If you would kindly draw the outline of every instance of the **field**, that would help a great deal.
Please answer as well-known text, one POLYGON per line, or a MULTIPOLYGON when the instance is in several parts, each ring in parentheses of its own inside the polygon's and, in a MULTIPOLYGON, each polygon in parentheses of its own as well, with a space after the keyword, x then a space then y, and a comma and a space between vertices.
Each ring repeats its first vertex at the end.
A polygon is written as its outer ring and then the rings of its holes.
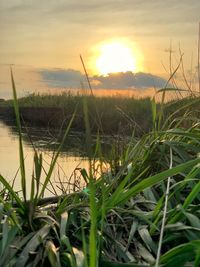
POLYGON ((138 100, 130 99, 116 99, 73 96, 67 95, 61 98, 57 97, 34 95, 17 101, 14 80, 12 76, 14 107, 19 136, 20 169, 21 177, 21 195, 17 194, 6 180, 0 174, 0 181, 4 187, 0 193, 1 208, 0 229, 0 266, 48 266, 93 267, 100 266, 104 267, 165 266, 191 266, 198 267, 200 263, 200 211, 199 207, 200 195, 200 160, 199 156, 200 146, 200 135, 198 114, 195 110, 195 105, 199 103, 199 98, 192 98, 168 104, 161 103, 157 104, 149 99, 138 100), (42 155, 35 150, 33 174, 31 178, 26 177, 19 106, 22 110, 22 115, 24 107, 31 108, 59 108, 59 112, 64 109, 64 117, 69 113, 63 138, 57 151, 54 155, 44 183, 40 183, 42 168, 42 155), (81 170, 82 179, 86 182, 82 191, 66 195, 52 197, 47 199, 43 198, 47 185, 50 181, 52 172, 59 154, 74 122, 78 126, 83 125, 83 129, 86 133, 86 140, 90 164, 90 171, 81 170), (100 139, 97 135, 95 154, 91 153, 91 133, 109 131, 113 134, 121 133, 129 134, 126 125, 132 129, 133 134, 130 142, 122 152, 118 160, 118 167, 109 172, 103 172, 104 158, 102 154, 100 139), (31 195, 27 196, 25 179, 32 179, 31 195), (97 172, 95 165, 96 158, 100 161, 97 172), (141 138, 136 138, 134 133, 139 127, 138 134, 141 138), (79 118, 80 110, 83 117, 79 118), (66 101, 61 101, 66 96, 66 101))

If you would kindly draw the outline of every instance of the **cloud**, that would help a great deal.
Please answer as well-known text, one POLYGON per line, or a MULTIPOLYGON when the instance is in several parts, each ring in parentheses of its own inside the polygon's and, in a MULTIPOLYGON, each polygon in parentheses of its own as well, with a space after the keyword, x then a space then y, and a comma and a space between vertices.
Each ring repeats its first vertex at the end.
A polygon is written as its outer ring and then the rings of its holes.
MULTIPOLYGON (((48 16, 49 12, 59 19, 59 17, 63 14, 66 19, 66 13, 71 20, 80 18, 87 23, 87 20, 83 19, 88 18, 91 14, 104 16, 105 13, 111 15, 110 13, 112 10, 112 15, 119 12, 121 15, 126 14, 132 15, 132 17, 137 16, 139 17, 142 14, 146 14, 147 18, 155 23, 158 23, 157 17, 154 17, 155 14, 160 17, 164 17, 170 24, 173 17, 173 22, 177 22, 177 19, 181 19, 181 21, 188 19, 193 20, 195 15, 199 17, 199 12, 200 2, 197 0, 184 0, 180 1, 170 0, 166 1, 160 0, 154 0, 150 1, 142 0, 101 0, 103 1, 96 0, 85 2, 81 2, 80 0, 68 1, 64 0, 56 1, 49 0, 37 1, 39 0, 25 2, 20 0, 13 0, 12 2, 5 0, 1 0, 0 5, 0 10, 4 13, 9 13, 15 15, 26 12, 27 18, 36 11, 39 13, 42 11, 44 15, 48 16), (193 10, 193 17, 191 17, 189 13, 193 10), (172 12, 169 17, 167 10, 172 12)), ((145 19, 143 16, 142 20, 145 19)))
POLYGON ((49 87, 56 87, 61 88, 65 87, 70 88, 79 88, 81 83, 84 79, 84 77, 80 71, 70 69, 66 70, 62 69, 54 69, 50 70, 46 69, 43 69, 38 72, 41 76, 42 77, 42 81, 46 83, 49 87))
MULTIPOLYGON (((123 72, 119 73, 112 73, 106 76, 97 75, 90 77, 91 84, 94 89, 135 89, 133 88, 142 89, 149 88, 151 87, 160 88, 164 87, 167 81, 163 78, 149 73, 142 73, 144 72, 134 73, 129 71, 124 73, 123 72)), ((42 81, 46 83, 49 87, 58 88, 81 88, 81 83, 85 83, 86 80, 84 75, 79 71, 70 69, 66 70, 62 69, 53 69, 51 70, 47 69, 43 69, 39 71, 40 76, 41 74, 42 81)))
POLYGON ((65 0, 56 1, 50 0, 37 1, 39 0, 23 2, 25 1, 13 0, 12 2, 5 0, 0 1, 0 11, 3 18, 1 22, 6 20, 6 24, 11 23, 10 27, 17 24, 23 24, 27 25, 27 21, 32 24, 37 24, 45 21, 54 23, 59 22, 60 24, 67 23, 74 24, 74 23, 91 26, 91 22, 94 28, 108 26, 109 22, 109 27, 114 25, 118 27, 122 25, 130 27, 132 30, 136 26, 143 29, 143 31, 148 32, 149 27, 144 27, 149 25, 156 27, 175 24, 176 26, 191 23, 198 23, 199 18, 200 0, 184 0, 180 1, 170 0, 166 1, 160 0, 154 0, 150 1, 144 0, 103 0, 101 1, 97 0, 81 2, 80 0, 69 1, 65 0))
POLYGON ((140 73, 133 73, 129 71, 128 72, 122 73, 115 73, 117 74, 112 73, 105 77, 106 76, 95 76, 91 79, 99 82, 98 87, 103 88, 109 88, 113 89, 126 88, 124 89, 131 88, 147 88, 151 87, 160 88, 164 87, 167 81, 164 79, 158 76, 148 73, 138 72, 140 73))

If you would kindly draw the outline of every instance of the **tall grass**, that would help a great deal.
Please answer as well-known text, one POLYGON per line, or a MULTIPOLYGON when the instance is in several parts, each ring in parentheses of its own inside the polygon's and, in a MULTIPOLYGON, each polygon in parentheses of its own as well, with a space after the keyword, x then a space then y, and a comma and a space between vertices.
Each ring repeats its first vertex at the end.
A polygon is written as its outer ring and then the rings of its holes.
MULTIPOLYGON (((120 156, 119 165, 115 172, 103 173, 97 178, 93 166, 94 157, 90 154, 90 171, 82 170, 82 177, 86 183, 86 187, 83 191, 58 197, 53 205, 51 201, 41 201, 46 187, 50 180, 55 163, 63 143, 67 136, 75 115, 71 119, 59 148, 54 155, 44 185, 40 184, 40 178, 42 166, 42 156, 35 152, 31 196, 27 201, 26 190, 26 178, 23 151, 23 147, 20 129, 19 111, 14 80, 11 73, 16 118, 19 134, 19 144, 21 176, 21 186, 23 190, 22 199, 0 174, 0 182, 5 186, 0 195, 0 266, 58 266, 75 267, 84 266, 93 267, 100 266, 104 267, 143 266, 194 266, 200 266, 200 212, 199 208, 200 194, 200 160, 199 155, 200 141, 199 118, 190 117, 186 111, 184 118, 173 117, 184 107, 182 105, 166 118, 164 109, 157 109, 156 102, 152 103, 153 124, 152 131, 143 135, 139 140, 134 138, 120 156), (180 127, 186 119, 191 127, 185 128, 180 127), (160 255, 156 263, 156 254, 160 255), (170 176, 170 183, 166 184, 170 176)), ((88 111, 89 102, 84 101, 85 125, 89 150, 91 130, 88 111)), ((97 137, 96 152, 101 157, 101 143, 97 137)), ((190 103, 186 103, 184 109, 190 108, 190 103)), ((160 92, 166 93, 167 89, 160 92)))
MULTIPOLYGON (((18 100, 18 105, 20 110, 20 114, 23 122, 26 126, 46 127, 49 129, 59 129, 68 125, 73 114, 76 105, 76 113, 73 124, 71 127, 72 130, 84 133, 86 129, 85 124, 85 117, 82 104, 86 99, 88 112, 88 119, 90 123, 90 133, 96 134, 130 136, 133 134, 138 137, 150 132, 154 126, 154 130, 159 129, 165 124, 169 122, 175 125, 178 120, 181 127, 188 128, 191 124, 191 119, 187 118, 194 116, 194 120, 200 118, 199 109, 200 98, 192 94, 187 97, 165 102, 165 95, 172 92, 181 92, 186 90, 179 90, 174 88, 157 90, 156 95, 152 100, 149 98, 136 99, 132 97, 96 97, 93 95, 74 95, 70 93, 64 93, 60 95, 48 95, 32 94, 18 100), (162 95, 161 99, 163 98, 162 102, 156 102, 156 96, 162 95), (185 113, 189 112, 188 116, 185 113), (182 122, 180 119, 182 116, 182 122)), ((12 108, 12 101, 8 100, 0 105, 0 110, 4 116, 11 120, 14 116, 14 111, 12 108)))
MULTIPOLYGON (((72 129, 80 132, 85 132, 85 120, 83 110, 83 99, 87 99, 87 105, 90 124, 90 132, 97 134, 99 131, 103 134, 111 134, 116 135, 117 133, 131 135, 134 128, 137 133, 141 135, 151 129, 152 122, 150 114, 151 114, 151 103, 150 98, 138 99, 133 98, 111 97, 101 96, 103 97, 96 97, 92 95, 74 95, 70 93, 64 93, 60 95, 46 95, 32 94, 18 100, 21 115, 25 123, 30 125, 51 127, 52 128, 60 128, 65 121, 65 126, 69 123, 70 119, 73 114, 75 105, 77 106, 77 110, 72 129)), ((3 105, 7 107, 11 106, 11 101, 7 100, 3 105)))

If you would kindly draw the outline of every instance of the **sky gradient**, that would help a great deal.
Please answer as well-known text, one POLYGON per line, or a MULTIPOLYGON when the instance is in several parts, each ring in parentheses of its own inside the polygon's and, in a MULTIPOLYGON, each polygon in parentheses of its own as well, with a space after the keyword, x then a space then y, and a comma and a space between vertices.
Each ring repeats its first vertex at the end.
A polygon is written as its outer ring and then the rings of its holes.
MULTIPOLYGON (((98 47, 103 43, 108 43, 113 40, 121 40, 127 42, 133 49, 135 54, 139 55, 138 71, 142 72, 144 80, 152 76, 156 85, 159 78, 167 77, 169 66, 169 48, 172 43, 173 64, 176 65, 180 56, 179 43, 184 56, 184 65, 187 73, 191 68, 191 58, 193 57, 192 65, 194 69, 197 65, 198 24, 200 20, 200 0, 184 0, 180 1, 170 0, 100 0, 81 1, 75 0, 71 1, 67 0, 0 0, 0 98, 9 96, 8 91, 10 87, 9 72, 8 64, 15 64, 14 71, 19 90, 24 92, 30 90, 55 87, 56 82, 59 87, 80 87, 80 72, 84 72, 78 55, 82 55, 92 80, 97 80, 103 83, 101 87, 105 89, 105 79, 96 76, 100 75, 95 68, 95 61, 98 47), (59 78, 65 71, 67 76, 59 82, 59 78), (73 84, 75 72, 77 76, 77 83, 73 84)), ((127 80, 123 78, 125 83, 117 84, 117 88, 126 86, 127 80)), ((132 87, 137 86, 143 88, 143 84, 133 82, 132 87)), ((151 87, 152 83, 144 85, 151 87)))

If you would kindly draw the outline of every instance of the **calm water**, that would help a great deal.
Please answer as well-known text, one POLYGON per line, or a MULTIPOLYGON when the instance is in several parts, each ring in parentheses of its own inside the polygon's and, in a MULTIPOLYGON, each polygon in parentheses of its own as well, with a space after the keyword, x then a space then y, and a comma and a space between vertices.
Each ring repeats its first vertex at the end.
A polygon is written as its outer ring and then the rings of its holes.
MULTIPOLYGON (((18 171, 19 167, 19 145, 16 130, 14 127, 7 126, 7 125, 0 121, 0 173, 11 185, 15 179, 14 186, 15 190, 20 192, 20 175, 18 171)), ((49 187, 50 191, 46 192, 46 196, 51 195, 55 189, 58 194, 61 193, 60 186, 60 180, 61 180, 65 190, 69 190, 69 181, 72 185, 70 186, 71 190, 74 186, 74 177, 77 177, 76 186, 77 184, 77 190, 80 185, 77 181, 80 176, 80 168, 89 168, 89 163, 87 158, 79 154, 78 149, 66 147, 65 151, 62 151, 57 161, 56 167, 51 179, 53 187, 49 187)), ((56 138, 52 134, 48 133, 44 130, 33 128, 31 130, 31 138, 33 142, 36 146, 39 151, 43 153, 43 161, 46 172, 47 171, 53 154, 53 148, 58 144, 55 142, 56 138)), ((25 161, 27 182, 27 189, 30 194, 30 185, 33 167, 33 156, 34 154, 32 146, 30 145, 30 141, 25 132, 24 134, 23 139, 25 161)), ((68 143, 76 142, 76 137, 68 137, 68 143)), ((42 179, 44 180, 45 174, 43 171, 42 179)), ((78 143, 81 143, 80 138, 78 143)))

